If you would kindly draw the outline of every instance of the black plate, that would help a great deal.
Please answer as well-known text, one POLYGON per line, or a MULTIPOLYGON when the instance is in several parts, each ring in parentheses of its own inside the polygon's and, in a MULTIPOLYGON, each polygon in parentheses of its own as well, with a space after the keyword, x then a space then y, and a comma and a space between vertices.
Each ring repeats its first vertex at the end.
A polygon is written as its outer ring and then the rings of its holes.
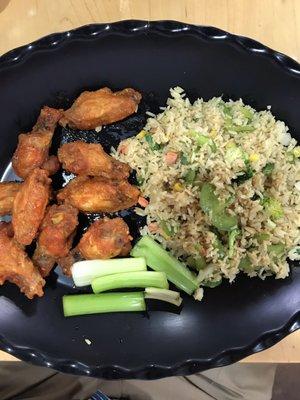
MULTIPOLYGON (((300 66, 290 58, 273 51, 250 39, 235 36, 211 27, 198 27, 170 21, 157 22, 126 21, 113 24, 91 25, 69 32, 54 34, 0 57, 0 168, 4 174, 16 144, 19 131, 31 127, 42 105, 64 106, 84 89, 92 89, 107 85, 114 88, 133 87, 147 94, 145 106, 156 108, 154 100, 163 105, 168 95, 169 88, 180 84, 193 99, 199 96, 206 98, 222 95, 235 99, 240 97, 259 110, 271 105, 275 116, 283 120, 290 126, 292 135, 299 138, 300 126, 300 66)), ((186 374, 231 363, 274 344, 300 326, 300 270, 295 268, 288 279, 281 281, 270 278, 265 281, 240 277, 234 284, 206 290, 204 301, 200 303, 186 297, 180 314, 164 311, 130 314, 98 315, 66 319, 62 317, 61 300, 63 294, 72 292, 69 282, 54 273, 50 278, 43 298, 29 302, 12 284, 4 285, 0 290, 0 348, 24 360, 66 372, 111 378, 157 378, 171 375, 186 374), (85 342, 85 337, 93 341, 89 347, 85 342)), ((143 119, 130 120, 125 131, 136 130, 143 119)), ((124 132, 118 125, 113 137, 117 141, 124 132)), ((11 176, 9 167, 5 178, 11 176)), ((65 136, 70 139, 72 132, 65 136)))

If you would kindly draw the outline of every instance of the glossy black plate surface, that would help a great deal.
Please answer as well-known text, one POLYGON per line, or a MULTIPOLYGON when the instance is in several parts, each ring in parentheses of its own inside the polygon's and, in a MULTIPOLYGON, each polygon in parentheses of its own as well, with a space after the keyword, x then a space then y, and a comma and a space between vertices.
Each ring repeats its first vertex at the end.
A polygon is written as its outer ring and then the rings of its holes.
MULTIPOLYGON (((221 95, 235 99, 242 97, 244 101, 258 109, 271 105, 273 113, 289 125, 293 136, 299 139, 300 125, 300 66, 288 57, 273 51, 250 39, 235 36, 211 27, 198 27, 170 21, 158 22, 124 21, 119 23, 87 26, 73 31, 52 35, 0 57, 0 171, 7 179, 12 177, 8 164, 17 142, 18 132, 31 128, 42 105, 65 107, 84 89, 93 89, 106 85, 113 88, 134 87, 146 94, 144 105, 155 111, 157 104, 163 105, 168 95, 169 87, 179 85, 185 89, 191 98, 201 97, 208 98, 221 95)), ((66 319, 62 316, 61 303, 62 295, 73 291, 68 281, 53 273, 48 282, 44 298, 28 301, 13 285, 7 284, 0 288, 0 348, 24 360, 66 372, 113 378, 158 378, 171 375, 188 374, 234 362, 252 353, 265 349, 299 327, 300 323, 300 269, 294 268, 290 277, 283 281, 240 278, 232 285, 225 284, 215 289, 206 289, 204 301, 199 303, 185 297, 181 314, 163 311, 149 313, 98 315, 66 319), (89 347, 86 343, 85 338, 93 342, 89 347)), ((113 132, 112 141, 104 143, 108 147, 118 141, 122 136, 134 133, 139 129, 144 117, 142 114, 110 129, 104 140, 113 132)), ((57 140, 72 140, 73 132, 58 132, 57 140)), ((93 136, 87 140, 99 140, 93 136)))

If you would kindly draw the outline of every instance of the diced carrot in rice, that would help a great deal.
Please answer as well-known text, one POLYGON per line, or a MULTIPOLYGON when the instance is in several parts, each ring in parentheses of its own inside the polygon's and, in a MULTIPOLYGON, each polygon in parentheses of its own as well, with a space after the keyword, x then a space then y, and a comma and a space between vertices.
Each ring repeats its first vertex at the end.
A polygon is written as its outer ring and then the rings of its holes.
POLYGON ((149 223, 148 226, 149 232, 152 233, 157 233, 159 230, 159 225, 157 223, 153 222, 154 223, 149 223))
POLYGON ((169 152, 167 152, 165 156, 165 160, 167 165, 171 165, 176 163, 178 157, 178 153, 171 151, 169 152))
POLYGON ((140 196, 138 199, 138 204, 143 207, 147 207, 147 206, 149 203, 149 201, 145 199, 146 198, 140 196))
POLYGON ((128 151, 128 144, 122 143, 119 146, 118 151, 120 154, 124 154, 126 155, 128 151))

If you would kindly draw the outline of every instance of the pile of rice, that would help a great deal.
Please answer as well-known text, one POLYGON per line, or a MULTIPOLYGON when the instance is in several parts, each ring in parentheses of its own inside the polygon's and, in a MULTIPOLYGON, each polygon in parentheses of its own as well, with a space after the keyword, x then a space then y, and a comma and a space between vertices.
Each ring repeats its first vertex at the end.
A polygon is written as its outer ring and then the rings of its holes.
POLYGON ((299 260, 299 246, 300 206, 299 197, 300 175, 299 148, 295 139, 291 138, 287 126, 282 122, 276 120, 269 110, 257 112, 249 106, 243 104, 242 100, 225 102, 221 97, 206 101, 199 99, 192 104, 185 96, 183 89, 178 87, 170 90, 171 96, 159 115, 151 114, 143 131, 135 137, 123 141, 114 155, 118 159, 129 164, 136 172, 142 194, 149 202, 145 209, 138 207, 136 213, 147 216, 147 225, 141 231, 142 235, 150 235, 184 262, 190 255, 196 258, 199 254, 206 259, 206 267, 200 271, 199 277, 202 282, 220 282, 223 277, 233 281, 240 270, 240 262, 246 255, 251 262, 251 267, 243 271, 251 277, 258 276, 262 279, 273 274, 278 278, 286 278, 290 272, 287 257, 299 260), (204 181, 214 185, 216 194, 220 201, 228 201, 228 213, 237 215, 239 233, 231 255, 228 250, 228 232, 218 232, 212 226, 210 215, 203 212, 200 205, 200 192, 204 181), (273 218, 264 206, 264 198, 273 198, 283 211, 281 217, 273 218), (270 245, 284 243, 284 254, 275 256, 270 250, 270 245), (254 175, 243 182, 236 183, 249 167, 254 175), (221 241, 225 250, 225 255, 220 256, 220 252, 216 246, 216 239, 221 241), (209 137, 206 143, 199 145, 198 135, 209 137), (263 169, 267 164, 272 166, 272 172, 267 176, 263 169), (170 164, 167 160, 171 153, 177 159, 170 164), (192 179, 185 179, 192 172, 192 179), (240 149, 232 153, 231 148, 240 149), (264 240, 259 239, 261 232, 264 240))

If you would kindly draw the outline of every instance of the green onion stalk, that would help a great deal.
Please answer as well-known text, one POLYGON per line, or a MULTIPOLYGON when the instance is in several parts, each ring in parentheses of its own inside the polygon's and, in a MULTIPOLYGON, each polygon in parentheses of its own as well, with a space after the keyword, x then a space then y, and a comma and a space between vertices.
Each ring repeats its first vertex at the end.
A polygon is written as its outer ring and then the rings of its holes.
POLYGON ((132 272, 109 275, 97 278, 92 281, 92 288, 94 293, 98 293, 106 291, 115 289, 128 288, 140 288, 153 287, 165 289, 168 289, 169 285, 165 273, 161 272, 146 271, 144 272, 132 272))
POLYGON ((131 254, 134 257, 144 257, 148 266, 153 270, 163 272, 166 274, 168 280, 174 284, 175 286, 189 294, 191 294, 199 287, 196 276, 183 264, 149 236, 143 236, 132 249, 131 254))
POLYGON ((152 299, 159 300, 170 303, 177 306, 181 306, 182 300, 179 293, 171 290, 149 287, 143 292, 111 293, 91 294, 69 295, 63 296, 63 312, 65 317, 93 314, 120 312, 140 312, 146 310, 146 304, 145 299, 152 299))
POLYGON ((90 260, 82 261, 74 263, 71 269, 72 275, 73 280, 76 286, 79 287, 90 285, 92 281, 96 278, 109 275, 121 273, 137 272, 146 271, 147 269, 146 263, 144 258, 122 258, 118 259, 98 260, 90 260))

